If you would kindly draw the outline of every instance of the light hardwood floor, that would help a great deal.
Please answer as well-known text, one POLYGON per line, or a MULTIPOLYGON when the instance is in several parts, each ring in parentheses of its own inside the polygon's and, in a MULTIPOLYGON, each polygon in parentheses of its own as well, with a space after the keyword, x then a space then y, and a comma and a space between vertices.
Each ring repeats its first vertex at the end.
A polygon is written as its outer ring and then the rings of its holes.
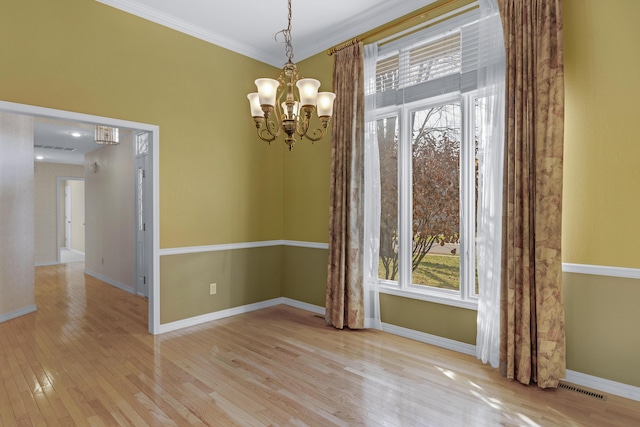
POLYGON ((640 426, 640 403, 612 396, 604 401, 563 389, 545 391, 501 378, 498 373, 468 356, 377 331, 337 331, 324 325, 324 320, 310 313, 282 305, 153 337, 146 332, 147 302, 83 274, 81 263, 36 268, 36 294, 37 312, 0 324, 0 426, 112 425, 309 426, 471 426, 494 425, 533 426, 640 426))

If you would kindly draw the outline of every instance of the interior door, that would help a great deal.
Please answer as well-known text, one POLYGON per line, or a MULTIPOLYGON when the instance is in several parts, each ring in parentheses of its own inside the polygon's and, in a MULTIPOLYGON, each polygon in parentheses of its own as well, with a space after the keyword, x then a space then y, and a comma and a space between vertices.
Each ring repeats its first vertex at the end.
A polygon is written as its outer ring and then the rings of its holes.
POLYGON ((71 186, 67 184, 65 186, 65 238, 64 247, 71 250, 71 219, 72 221, 71 214, 72 210, 71 197, 71 186))
POLYGON ((151 275, 149 268, 151 264, 150 254, 151 242, 151 230, 147 230, 147 224, 150 223, 150 216, 152 212, 151 199, 151 180, 147 173, 149 162, 149 132, 143 132, 136 135, 135 147, 136 153, 136 267, 136 292, 148 298, 149 294, 149 286, 151 275))

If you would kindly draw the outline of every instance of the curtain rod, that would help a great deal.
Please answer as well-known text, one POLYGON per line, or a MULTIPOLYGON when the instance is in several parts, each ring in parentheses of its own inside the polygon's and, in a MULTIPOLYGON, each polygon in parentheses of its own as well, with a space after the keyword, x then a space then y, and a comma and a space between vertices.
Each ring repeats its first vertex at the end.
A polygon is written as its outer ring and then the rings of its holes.
POLYGON ((379 34, 398 26, 419 18, 425 18, 426 16, 434 11, 460 0, 448 0, 440 4, 420 13, 408 17, 400 21, 389 24, 382 27, 377 30, 373 30, 367 33, 362 36, 340 44, 332 48, 328 49, 327 54, 331 56, 336 52, 359 42, 365 39, 373 37, 379 34))
POLYGON ((349 41, 343 43, 328 50, 327 53, 330 56, 337 52, 360 42, 361 41, 357 38, 356 38, 349 41))

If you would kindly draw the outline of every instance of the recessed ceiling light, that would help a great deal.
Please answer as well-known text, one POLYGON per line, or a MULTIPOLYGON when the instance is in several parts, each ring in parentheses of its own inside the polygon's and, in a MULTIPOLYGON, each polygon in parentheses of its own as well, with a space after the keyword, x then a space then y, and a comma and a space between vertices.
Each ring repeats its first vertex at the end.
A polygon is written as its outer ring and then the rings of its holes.
POLYGON ((68 133, 72 135, 72 136, 77 138, 82 136, 85 135, 81 132, 75 131, 72 132, 70 132, 68 133))
POLYGON ((35 157, 37 158, 35 159, 39 160, 43 160, 44 158, 43 156, 39 155, 35 157))

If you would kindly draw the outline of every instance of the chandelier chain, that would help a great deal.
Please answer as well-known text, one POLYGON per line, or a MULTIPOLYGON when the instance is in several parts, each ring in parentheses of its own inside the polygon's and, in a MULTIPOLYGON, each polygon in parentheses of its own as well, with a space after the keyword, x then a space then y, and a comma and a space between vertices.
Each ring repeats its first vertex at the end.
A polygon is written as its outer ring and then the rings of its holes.
POLYGON ((293 56, 294 56, 292 43, 291 32, 292 10, 291 0, 288 0, 288 24, 287 28, 282 30, 275 34, 274 38, 277 42, 278 38, 278 34, 282 34, 284 38, 285 48, 285 53, 287 57, 289 62, 293 62, 293 56))

